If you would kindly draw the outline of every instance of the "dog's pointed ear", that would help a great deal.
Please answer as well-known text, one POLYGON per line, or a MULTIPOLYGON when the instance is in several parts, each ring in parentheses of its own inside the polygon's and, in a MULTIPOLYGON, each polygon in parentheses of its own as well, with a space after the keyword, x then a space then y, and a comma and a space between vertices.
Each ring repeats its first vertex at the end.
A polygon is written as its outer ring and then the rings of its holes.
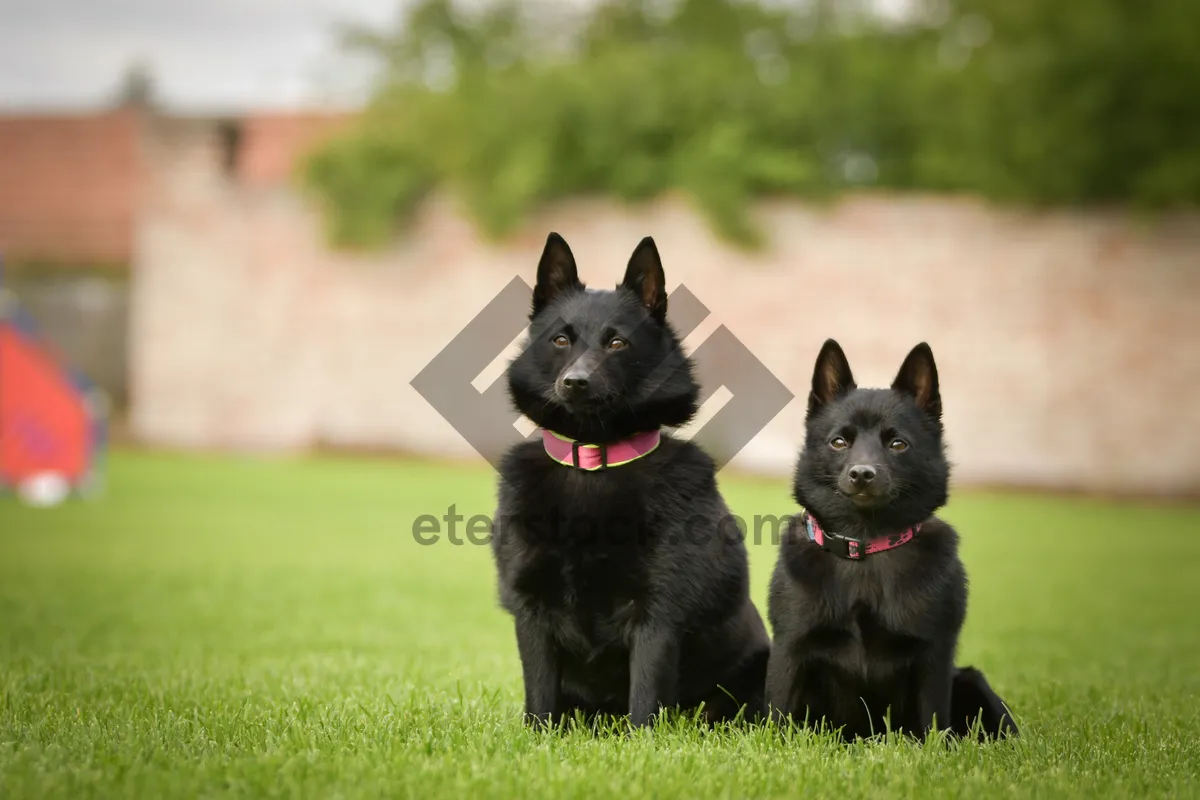
POLYGON ((538 266, 536 283, 533 295, 532 315, 536 315, 564 290, 583 287, 578 278, 577 267, 574 257, 565 240, 557 233, 551 232, 548 237, 538 266))
POLYGON ((659 253, 652 237, 646 237, 639 244, 630 258, 624 278, 621 285, 634 292, 651 315, 660 322, 665 321, 667 308, 667 297, 665 287, 665 275, 659 253))
POLYGON ((931 348, 927 343, 923 342, 912 349, 904 361, 892 385, 892 389, 912 397, 920 408, 932 417, 940 420, 942 411, 937 370, 931 348))
POLYGON ((827 339, 817 358, 814 370, 808 408, 810 414, 818 408, 852 391, 857 388, 847 359, 840 345, 834 339, 827 339))

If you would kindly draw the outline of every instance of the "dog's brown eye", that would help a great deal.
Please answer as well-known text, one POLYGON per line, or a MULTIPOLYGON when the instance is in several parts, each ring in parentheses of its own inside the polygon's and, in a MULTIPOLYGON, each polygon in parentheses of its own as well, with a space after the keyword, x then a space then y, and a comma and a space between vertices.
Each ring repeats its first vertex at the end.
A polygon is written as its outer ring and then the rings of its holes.
POLYGON ((908 449, 909 445, 904 440, 898 438, 891 441, 889 446, 892 451, 897 452, 902 452, 908 449))
POLYGON ((835 450, 842 450, 848 447, 848 443, 844 438, 839 436, 834 438, 830 443, 830 446, 835 450))
POLYGON ((625 340, 619 337, 615 337, 608 342, 608 349, 613 350, 617 350, 627 348, 628 344, 625 340))
POLYGON ((555 346, 560 347, 565 347, 569 346, 570 342, 569 338, 565 334, 560 334, 553 337, 552 342, 555 346))

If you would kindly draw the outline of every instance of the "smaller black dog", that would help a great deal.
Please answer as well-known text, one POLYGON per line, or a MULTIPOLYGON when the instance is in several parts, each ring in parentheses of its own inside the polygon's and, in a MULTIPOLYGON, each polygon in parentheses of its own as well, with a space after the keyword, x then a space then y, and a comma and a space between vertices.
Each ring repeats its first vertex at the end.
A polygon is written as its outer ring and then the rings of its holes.
POLYGON ((954 657, 967 606, 967 581, 954 529, 932 514, 947 501, 949 467, 944 452, 938 377, 931 349, 922 342, 909 353, 890 389, 857 389, 844 351, 830 339, 818 355, 808 405, 806 444, 795 473, 794 496, 807 512, 792 520, 785 534, 770 590, 769 615, 775 637, 766 686, 767 702, 775 716, 828 724, 849 740, 898 729, 922 737, 936 726, 965 735, 978 717, 986 735, 1017 734, 1010 714, 977 670, 955 670, 954 657))
POLYGON ((668 321, 664 271, 653 240, 646 238, 633 253, 620 286, 608 291, 585 288, 565 240, 551 233, 538 268, 528 347, 509 365, 508 384, 515 407, 543 428, 541 437, 515 446, 503 459, 493 541, 501 603, 513 616, 524 679, 526 720, 532 723, 558 722, 579 713, 586 717, 629 715, 634 726, 647 726, 662 708, 702 709, 709 721, 761 716, 769 640, 761 617, 749 598, 748 552, 717 489, 713 460, 694 444, 669 437, 659 429, 684 425, 696 412, 699 392, 690 363, 668 321))

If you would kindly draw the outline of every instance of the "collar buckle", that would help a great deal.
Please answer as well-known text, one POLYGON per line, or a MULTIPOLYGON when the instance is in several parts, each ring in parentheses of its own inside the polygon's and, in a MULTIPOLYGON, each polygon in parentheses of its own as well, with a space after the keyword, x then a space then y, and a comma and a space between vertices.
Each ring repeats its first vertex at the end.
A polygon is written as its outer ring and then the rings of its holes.
POLYGON ((825 532, 823 538, 823 549, 845 559, 852 560, 859 560, 862 556, 862 547, 860 541, 825 532))
MULTIPOLYGON (((608 470, 608 447, 606 443, 595 445, 600 451, 601 463, 600 470, 608 470)), ((580 465, 579 450, 581 444, 578 440, 571 443, 572 461, 572 465, 577 469, 581 469, 580 465)))
POLYGON ((811 514, 805 512, 805 521, 809 539, 815 543, 824 550, 847 560, 860 560, 866 553, 866 548, 861 541, 836 534, 832 534, 819 528, 811 514))

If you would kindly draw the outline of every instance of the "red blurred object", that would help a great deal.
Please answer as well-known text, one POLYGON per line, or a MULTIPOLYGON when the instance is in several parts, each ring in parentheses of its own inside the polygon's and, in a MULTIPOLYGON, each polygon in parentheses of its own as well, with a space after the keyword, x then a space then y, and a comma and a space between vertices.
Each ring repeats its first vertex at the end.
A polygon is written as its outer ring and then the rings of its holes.
POLYGON ((103 396, 87 379, 63 365, 37 335, 32 319, 23 313, 14 296, 0 285, 0 488, 15 488, 28 500, 42 502, 94 485, 96 468, 106 437, 103 396))
POLYGON ((0 480, 14 487, 37 475, 48 472, 57 473, 74 486, 86 476, 92 444, 92 427, 86 399, 48 353, 7 322, 0 322, 0 480))

